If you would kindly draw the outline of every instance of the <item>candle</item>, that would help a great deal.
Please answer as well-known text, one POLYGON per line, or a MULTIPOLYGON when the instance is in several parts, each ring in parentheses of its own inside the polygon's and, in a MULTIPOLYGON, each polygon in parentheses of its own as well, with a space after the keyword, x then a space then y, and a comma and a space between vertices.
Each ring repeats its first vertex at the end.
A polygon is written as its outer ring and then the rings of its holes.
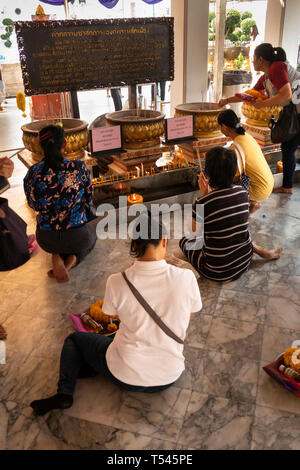
POLYGON ((127 174, 127 179, 130 179, 130 175, 128 171, 127 174))
POLYGON ((145 174, 147 176, 149 176, 149 171, 146 171, 145 174))
POLYGON ((141 173, 143 177, 144 175, 144 170, 143 163, 141 163, 141 173))
POLYGON ((137 169, 137 176, 139 179, 140 175, 140 169, 137 165, 135 168, 137 169))
POLYGON ((142 204, 143 202, 143 196, 136 193, 134 193, 132 194, 127 196, 127 202, 128 206, 130 206, 136 204, 142 204))

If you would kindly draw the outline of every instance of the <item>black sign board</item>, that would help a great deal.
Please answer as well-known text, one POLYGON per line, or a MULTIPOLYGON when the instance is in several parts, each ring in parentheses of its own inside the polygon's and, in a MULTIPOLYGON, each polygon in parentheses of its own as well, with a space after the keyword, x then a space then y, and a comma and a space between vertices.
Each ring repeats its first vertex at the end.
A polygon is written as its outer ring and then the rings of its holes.
POLYGON ((160 18, 144 18, 105 20, 81 20, 17 22, 15 24, 25 91, 26 95, 43 94, 67 91, 85 90, 116 86, 131 85, 142 83, 149 83, 174 79, 174 19, 169 17, 160 18))

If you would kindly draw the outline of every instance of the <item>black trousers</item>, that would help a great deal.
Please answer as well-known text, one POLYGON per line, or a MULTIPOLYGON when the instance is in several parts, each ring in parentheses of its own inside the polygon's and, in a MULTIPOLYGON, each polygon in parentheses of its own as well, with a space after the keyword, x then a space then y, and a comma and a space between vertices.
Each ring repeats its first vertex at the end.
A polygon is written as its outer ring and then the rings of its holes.
MULTIPOLYGON (((283 182, 282 186, 286 188, 292 188, 293 186, 294 173, 296 165, 296 158, 295 153, 298 148, 300 144, 300 131, 295 137, 287 142, 281 144, 282 157, 283 169, 283 182)), ((300 114, 298 114, 298 120, 300 126, 300 114)))
POLYGON ((76 228, 63 231, 46 231, 37 227, 36 234, 37 241, 40 247, 45 251, 52 254, 59 254, 64 259, 71 254, 76 255, 77 260, 76 264, 77 266, 94 247, 97 239, 95 228, 89 223, 76 228))
POLYGON ((119 88, 111 88, 111 95, 113 99, 114 103, 115 111, 123 110, 122 109, 121 91, 121 89, 119 88))
POLYGON ((127 384, 120 381, 112 375, 107 366, 106 359, 106 352, 108 347, 114 339, 94 333, 75 332, 68 336, 65 341, 62 349, 60 361, 60 372, 57 392, 66 394, 73 395, 75 388, 77 378, 80 377, 94 376, 100 374, 106 377, 114 383, 124 389, 130 391, 152 393, 164 390, 172 385, 173 383, 161 386, 146 387, 127 384))

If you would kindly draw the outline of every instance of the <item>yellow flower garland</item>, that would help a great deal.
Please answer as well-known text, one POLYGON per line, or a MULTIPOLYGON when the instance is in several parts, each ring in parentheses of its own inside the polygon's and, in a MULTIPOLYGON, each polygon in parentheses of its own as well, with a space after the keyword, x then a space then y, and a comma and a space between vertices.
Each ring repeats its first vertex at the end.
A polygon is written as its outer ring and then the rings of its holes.
POLYGON ((16 95, 16 100, 18 109, 19 109, 24 112, 23 113, 22 116, 24 117, 28 117, 27 116, 25 112, 26 104, 25 96, 23 92, 18 92, 16 95))

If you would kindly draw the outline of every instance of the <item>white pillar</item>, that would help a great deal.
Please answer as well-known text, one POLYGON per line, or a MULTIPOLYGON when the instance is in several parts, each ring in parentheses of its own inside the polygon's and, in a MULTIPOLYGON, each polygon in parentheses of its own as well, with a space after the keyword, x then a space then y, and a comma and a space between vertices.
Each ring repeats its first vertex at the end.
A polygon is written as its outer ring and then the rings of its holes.
POLYGON ((300 28, 299 24, 300 12, 300 4, 299 0, 290 0, 286 2, 284 20, 283 25, 282 46, 286 52, 288 61, 290 62, 293 67, 297 66, 298 53, 300 44, 300 28))
MULTIPOLYGON (((268 0, 267 10, 266 15, 265 29, 265 33, 264 42, 270 43, 275 47, 281 46, 282 38, 282 27, 284 15, 284 7, 285 1, 281 0, 268 0)), ((294 2, 297 3, 297 0, 294 2)))
POLYGON ((175 79, 171 84, 171 115, 173 115, 175 106, 182 103, 202 101, 208 88, 208 26, 209 0, 171 0, 171 16, 173 16, 175 21, 175 38, 174 42, 175 50, 175 79))

